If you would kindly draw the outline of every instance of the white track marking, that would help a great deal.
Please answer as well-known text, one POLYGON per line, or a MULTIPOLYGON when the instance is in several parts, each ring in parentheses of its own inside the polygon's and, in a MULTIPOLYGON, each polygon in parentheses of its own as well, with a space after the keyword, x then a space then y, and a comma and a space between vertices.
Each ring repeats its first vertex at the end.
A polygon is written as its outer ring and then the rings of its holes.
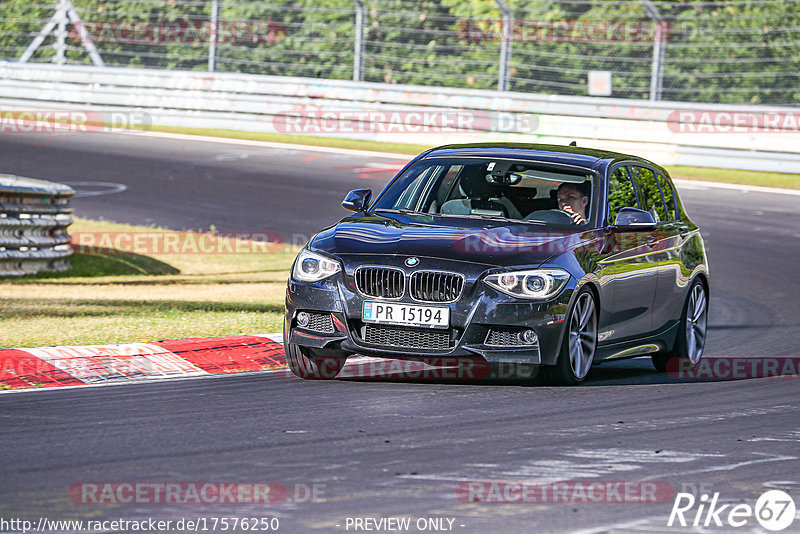
POLYGON ((410 161, 414 156, 409 154, 389 153, 373 151, 331 147, 307 145, 240 139, 205 136, 149 131, 116 132, 123 135, 134 135, 200 142, 227 144, 258 147, 286 149, 358 156, 372 156, 380 158, 406 158, 410 161))
MULTIPOLYGON (((570 531, 574 534, 613 534, 654 532, 661 533, 682 533, 689 534, 691 533, 702 534, 714 532, 721 532, 720 529, 713 530, 708 528, 688 526, 684 527, 677 525, 671 527, 667 527, 668 515, 664 517, 658 516, 654 516, 633 520, 576 530, 570 531)), ((752 532, 762 532, 759 530, 736 530, 742 534, 752 532)))
MULTIPOLYGON (((767 456, 767 458, 758 459, 722 465, 713 467, 709 467, 692 470, 676 472, 671 472, 669 476, 674 477, 714 472, 727 471, 731 471, 743 467, 764 463, 786 461, 795 461, 799 459, 798 457, 773 455, 765 453, 753 453, 754 455, 767 456)), ((644 477, 643 480, 651 480, 657 477, 663 477, 663 475, 653 475, 655 476, 644 477)))
MULTIPOLYGON (((622 449, 617 448, 602 451, 590 449, 580 449, 562 452, 561 455, 568 458, 530 461, 511 469, 503 468, 490 464, 468 464, 462 467, 472 472, 449 473, 416 475, 403 475, 404 478, 450 481, 479 480, 483 478, 556 482, 554 481, 595 479, 605 476, 613 476, 643 469, 646 465, 661 464, 676 464, 693 462, 705 458, 721 458, 724 454, 686 452, 665 450, 657 454, 650 450, 622 449), (488 478, 485 473, 487 469, 493 473, 488 478)), ((646 477, 641 480, 650 480, 655 477, 646 477)), ((663 474, 657 476, 664 478, 663 474)))
MULTIPOLYGON (((118 132, 124 135, 141 135, 149 137, 157 137, 200 142, 205 142, 296 150, 358 156, 371 156, 381 158, 406 158, 410 161, 414 156, 407 154, 391 153, 363 150, 273 142, 181 134, 147 131, 118 132)), ((783 189, 779 188, 712 182, 677 179, 673 181, 677 186, 696 189, 715 188, 762 193, 800 196, 800 190, 783 189)))
POLYGON ((118 183, 106 182, 76 181, 68 181, 63 183, 74 188, 76 191, 74 198, 79 198, 93 196, 100 196, 112 194, 121 193, 127 190, 127 185, 118 183), (83 187, 90 188, 104 187, 106 189, 91 190, 80 189, 83 187))
MULTIPOLYGON (((131 131, 129 132, 117 132, 123 135, 140 135, 148 137, 156 137, 199 142, 204 142, 296 150, 358 156, 372 156, 380 158, 406 158, 410 161, 414 156, 409 154, 383 152, 353 149, 263 141, 181 134, 150 131, 131 131)), ((748 192, 755 192, 773 194, 800 196, 800 190, 795 190, 769 187, 745 185, 703 181, 696 181, 680 179, 675 179, 674 183, 680 188, 695 189, 718 188, 748 192)))
POLYGON ((636 430, 661 430, 670 426, 681 426, 695 423, 714 422, 743 417, 758 416, 790 410, 796 410, 800 408, 792 405, 777 405, 771 407, 746 409, 723 413, 716 413, 708 415, 676 417, 668 419, 637 421, 626 424, 605 423, 579 428, 571 428, 549 431, 549 433, 561 436, 584 436, 594 434, 605 434, 614 430, 629 431, 634 423, 636 430))
POLYGON ((658 453, 650 449, 640 450, 613 448, 611 449, 585 449, 567 453, 567 455, 579 458, 585 458, 598 461, 607 462, 635 462, 658 463, 682 463, 694 461, 698 459, 712 457, 722 457, 725 455, 713 453, 691 453, 676 451, 663 450, 658 453))
POLYGON ((715 188, 741 191, 742 193, 750 192, 787 195, 800 196, 800 190, 785 189, 779 188, 748 185, 734 184, 717 182, 674 179, 673 181, 678 188, 679 192, 683 188, 690 189, 703 190, 709 188, 715 188))
POLYGON ((126 380, 156 378, 171 378, 209 374, 185 359, 158 345, 146 343, 129 343, 130 344, 82 346, 43 347, 27 349, 20 349, 52 365, 73 377, 89 383, 97 383, 112 380, 126 380))
POLYGON ((746 440, 750 442, 769 441, 790 442, 795 443, 800 441, 800 430, 795 429, 778 435, 753 437, 746 440))

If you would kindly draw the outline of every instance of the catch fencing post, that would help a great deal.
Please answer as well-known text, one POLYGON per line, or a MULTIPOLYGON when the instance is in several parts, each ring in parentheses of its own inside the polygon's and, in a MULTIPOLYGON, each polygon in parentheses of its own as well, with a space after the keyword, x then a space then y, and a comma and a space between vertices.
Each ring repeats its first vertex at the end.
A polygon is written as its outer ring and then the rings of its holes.
POLYGON ((507 91, 510 67, 512 46, 511 37, 512 37, 513 13, 504 0, 495 0, 496 4, 502 13, 502 35, 500 53, 498 81, 498 91, 507 91))
POLYGON ((366 7, 363 0, 353 0, 356 8, 355 19, 354 54, 353 81, 363 81, 363 66, 364 44, 364 28, 366 12, 366 7))
POLYGON ((661 100, 663 81, 663 67, 665 52, 665 45, 666 35, 664 29, 666 24, 665 20, 651 0, 641 0, 642 5, 648 13, 656 22, 656 29, 654 38, 653 57, 651 71, 650 93, 649 100, 654 101, 661 100))
POLYGON ((211 0, 211 13, 210 17, 211 27, 209 47, 208 66, 208 72, 214 72, 216 67, 217 45, 218 41, 219 27, 220 0, 211 0))
POLYGON ((67 10, 67 0, 59 0, 56 16, 58 20, 56 34, 56 43, 55 47, 56 51, 56 64, 60 66, 66 64, 66 37, 67 33, 66 28, 68 19, 67 10))
POLYGON ((66 49, 66 26, 68 21, 72 23, 78 31, 82 43, 95 66, 103 67, 104 63, 94 44, 92 39, 71 0, 60 0, 56 12, 50 19, 23 53, 18 61, 23 64, 28 61, 50 33, 57 27, 55 60, 58 65, 63 65, 66 61, 65 55, 66 49))

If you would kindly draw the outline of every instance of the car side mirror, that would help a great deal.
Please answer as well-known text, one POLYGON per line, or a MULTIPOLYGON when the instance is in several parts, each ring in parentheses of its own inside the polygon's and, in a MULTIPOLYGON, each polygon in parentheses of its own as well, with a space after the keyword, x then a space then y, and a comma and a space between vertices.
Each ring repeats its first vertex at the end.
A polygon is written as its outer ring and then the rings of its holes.
POLYGON ((365 211, 371 197, 372 192, 371 189, 357 189, 355 190, 351 190, 346 196, 341 205, 346 209, 356 212, 361 212, 365 211))
POLYGON ((654 217, 650 212, 630 207, 623 207, 617 214, 614 224, 615 227, 631 230, 644 230, 653 229, 656 224, 654 217))

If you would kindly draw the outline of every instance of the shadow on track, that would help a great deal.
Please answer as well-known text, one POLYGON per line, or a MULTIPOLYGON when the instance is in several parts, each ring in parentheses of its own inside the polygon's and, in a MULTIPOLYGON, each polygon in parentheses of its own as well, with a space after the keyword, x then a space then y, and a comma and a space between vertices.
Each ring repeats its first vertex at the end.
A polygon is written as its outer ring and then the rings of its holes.
MULTIPOLYGON (((800 358, 783 358, 772 368, 754 364, 758 359, 745 359, 749 367, 738 373, 713 373, 714 365, 723 358, 708 358, 708 365, 702 365, 696 373, 683 375, 676 369, 660 372, 653 368, 649 356, 604 363, 594 366, 584 382, 576 387, 640 386, 660 384, 679 384, 721 382, 764 379, 787 379, 800 377, 800 358)), ((452 371, 449 376, 439 368, 426 367, 418 361, 411 368, 405 361, 395 369, 389 364, 382 361, 375 365, 364 365, 364 362, 348 363, 337 380, 349 382, 392 382, 409 384, 432 384, 475 385, 495 387, 550 387, 537 377, 525 378, 491 377, 486 372, 482 375, 478 372, 471 375, 452 371)), ((736 361, 736 357, 724 360, 736 361)))

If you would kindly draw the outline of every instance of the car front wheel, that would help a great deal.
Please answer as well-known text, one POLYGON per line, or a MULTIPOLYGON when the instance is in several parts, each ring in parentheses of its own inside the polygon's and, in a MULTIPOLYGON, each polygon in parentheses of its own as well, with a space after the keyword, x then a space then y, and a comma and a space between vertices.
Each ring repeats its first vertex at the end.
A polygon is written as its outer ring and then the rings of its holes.
POLYGON ((653 354, 651 358, 655 368, 662 372, 666 370, 668 362, 673 358, 686 361, 693 368, 697 366, 702 359, 707 331, 708 301, 707 291, 701 280, 695 280, 690 289, 684 308, 676 341, 672 351, 653 354))
POLYGON ((573 385, 583 381, 592 365, 596 351, 598 323, 598 312, 594 295, 588 287, 584 287, 579 292, 567 317, 568 321, 561 349, 556 366, 544 369, 546 381, 554 385, 573 385))
POLYGON ((335 378, 339 373, 343 367, 346 361, 346 357, 324 357, 315 355, 312 349, 293 344, 286 343, 284 347, 288 367, 294 375, 304 379, 314 379, 323 380, 335 378))

